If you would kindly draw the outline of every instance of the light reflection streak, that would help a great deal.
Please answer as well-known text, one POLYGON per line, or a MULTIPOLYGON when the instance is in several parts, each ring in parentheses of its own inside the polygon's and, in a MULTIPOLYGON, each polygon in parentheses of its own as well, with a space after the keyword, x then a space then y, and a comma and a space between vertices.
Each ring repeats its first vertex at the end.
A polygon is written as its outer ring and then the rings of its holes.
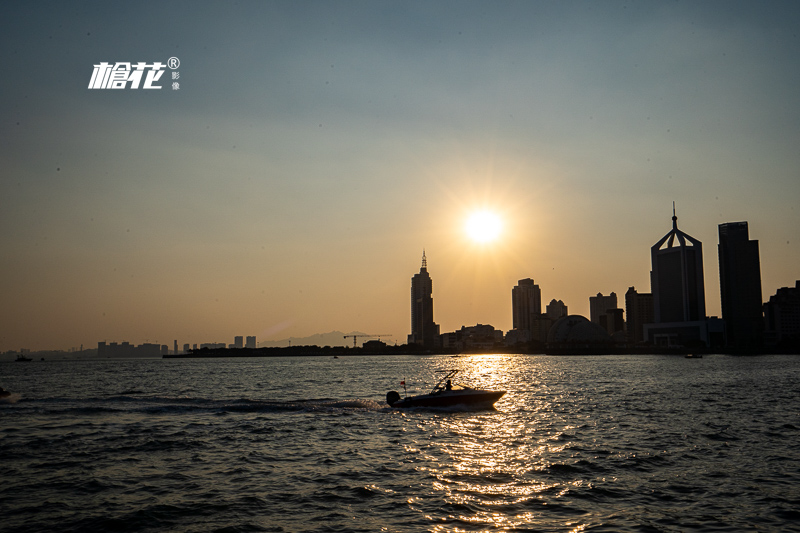
MULTIPOLYGON (((417 453, 424 456, 424 461, 416 469, 429 475, 431 491, 442 495, 442 505, 436 513, 428 510, 424 513, 432 523, 432 531, 471 531, 477 526, 500 529, 516 528, 534 522, 549 510, 548 505, 568 498, 571 491, 582 487, 584 491, 592 487, 592 483, 575 475, 574 464, 580 461, 580 451, 570 452, 580 428, 574 421, 558 415, 558 403, 575 399, 559 399, 557 391, 537 391, 536 375, 519 375, 515 369, 515 356, 493 355, 472 355, 440 362, 440 371, 446 364, 460 369, 466 382, 475 387, 509 391, 498 403, 496 412, 436 413, 430 418, 421 417, 416 423, 417 429, 426 435, 427 443, 416 442, 417 453)), ((571 521, 563 524, 575 531, 582 531, 586 526, 571 521)))

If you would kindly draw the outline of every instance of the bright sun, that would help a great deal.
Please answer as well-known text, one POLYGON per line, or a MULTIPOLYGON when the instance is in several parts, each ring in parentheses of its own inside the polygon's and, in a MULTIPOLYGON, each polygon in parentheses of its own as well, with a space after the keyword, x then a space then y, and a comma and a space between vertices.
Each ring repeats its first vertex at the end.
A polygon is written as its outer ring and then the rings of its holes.
POLYGON ((466 221, 465 229, 468 236, 474 241, 480 243, 488 243, 498 238, 502 229, 502 221, 498 215, 489 211, 479 211, 471 214, 466 221))

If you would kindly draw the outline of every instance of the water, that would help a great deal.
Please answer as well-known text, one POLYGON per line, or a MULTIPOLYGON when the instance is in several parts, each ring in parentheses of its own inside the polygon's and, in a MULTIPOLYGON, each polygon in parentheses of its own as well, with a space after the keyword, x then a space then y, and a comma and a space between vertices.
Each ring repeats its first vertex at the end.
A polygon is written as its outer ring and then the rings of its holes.
POLYGON ((800 531, 800 356, 708 357, 698 360, 656 356, 565 357, 480 355, 476 356, 297 358, 0 363, 0 384, 18 395, 0 404, 0 531, 246 532, 269 531, 533 531, 546 532, 615 531, 800 531), (457 368, 473 385, 509 390, 492 411, 390 410, 383 396, 405 379, 410 393, 427 392, 435 370, 457 368))

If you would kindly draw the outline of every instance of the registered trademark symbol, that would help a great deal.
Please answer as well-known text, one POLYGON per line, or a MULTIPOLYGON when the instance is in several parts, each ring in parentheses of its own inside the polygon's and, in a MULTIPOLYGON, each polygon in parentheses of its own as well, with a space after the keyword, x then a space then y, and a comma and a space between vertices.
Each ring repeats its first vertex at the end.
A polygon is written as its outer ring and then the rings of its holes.
POLYGON ((170 57, 168 61, 168 65, 170 69, 177 69, 180 65, 180 60, 176 57, 170 57))

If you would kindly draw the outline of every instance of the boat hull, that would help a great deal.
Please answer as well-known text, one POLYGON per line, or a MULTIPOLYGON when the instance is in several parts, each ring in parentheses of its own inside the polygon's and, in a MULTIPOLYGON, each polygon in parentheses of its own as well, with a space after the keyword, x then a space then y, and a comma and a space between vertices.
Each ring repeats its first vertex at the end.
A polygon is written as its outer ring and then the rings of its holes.
POLYGON ((428 394, 409 397, 399 400, 389 405, 394 408, 411 408, 415 407, 432 408, 445 408, 457 406, 464 406, 476 409, 487 409, 492 407, 494 403, 504 395, 506 391, 492 391, 470 390, 466 391, 445 392, 438 394, 428 394))

